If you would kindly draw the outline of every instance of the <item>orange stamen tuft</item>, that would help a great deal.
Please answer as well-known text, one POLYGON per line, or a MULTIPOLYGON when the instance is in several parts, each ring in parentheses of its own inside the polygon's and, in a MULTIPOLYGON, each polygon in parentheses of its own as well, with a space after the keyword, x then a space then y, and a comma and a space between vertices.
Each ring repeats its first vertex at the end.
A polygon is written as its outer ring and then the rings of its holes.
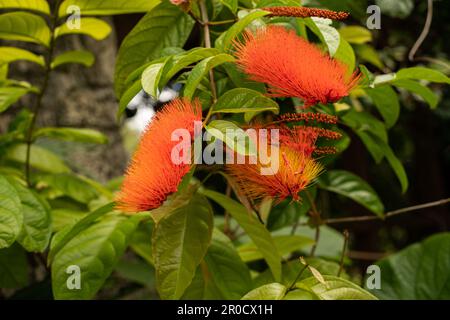
POLYGON ((194 121, 201 121, 201 107, 198 101, 192 103, 187 100, 176 99, 167 105, 157 113, 143 135, 126 174, 121 190, 117 198, 117 208, 125 212, 132 212, 145 211, 157 208, 166 200, 167 196, 177 191, 178 186, 185 174, 189 172, 191 166, 187 163, 175 164, 171 157, 172 149, 180 142, 171 140, 173 132, 177 129, 187 129, 193 138, 194 134, 194 121))
POLYGON ((361 76, 356 73, 349 75, 346 65, 324 54, 319 48, 296 35, 294 31, 277 26, 270 26, 266 28, 257 30, 255 34, 247 30, 244 36, 245 42, 235 41, 237 64, 255 81, 267 83, 270 88, 270 94, 274 97, 297 97, 303 99, 305 108, 318 103, 325 103, 335 102, 349 94, 350 90, 356 86, 361 76))

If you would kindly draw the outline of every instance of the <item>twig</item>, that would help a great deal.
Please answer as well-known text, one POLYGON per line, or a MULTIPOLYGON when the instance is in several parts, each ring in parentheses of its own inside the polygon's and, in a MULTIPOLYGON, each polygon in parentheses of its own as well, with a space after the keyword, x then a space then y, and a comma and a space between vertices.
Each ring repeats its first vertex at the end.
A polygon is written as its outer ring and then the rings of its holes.
POLYGON ((345 257, 348 244, 349 234, 348 230, 344 230, 343 232, 344 238, 344 242, 341 257, 340 261, 340 265, 339 270, 337 275, 339 278, 342 272, 344 263, 344 259, 345 257))
POLYGON ((26 134, 26 147, 25 170, 25 175, 27 184, 30 188, 31 184, 30 174, 31 168, 30 164, 31 160, 31 147, 33 143, 33 138, 34 128, 36 124, 37 118, 42 105, 42 100, 48 86, 50 74, 52 70, 51 65, 54 53, 55 45, 55 30, 57 26, 58 17, 58 13, 61 2, 61 0, 57 0, 54 11, 52 15, 50 27, 50 42, 46 57, 46 64, 43 83, 37 96, 35 104, 33 108, 31 121, 26 134))
POLYGON ((315 241, 311 248, 310 255, 312 257, 314 257, 315 253, 318 243, 320 236, 320 225, 317 225, 316 228, 315 237, 315 241))
POLYGON ((432 21, 433 15, 433 0, 428 0, 428 6, 426 19, 423 30, 422 31, 418 38, 411 49, 408 55, 408 60, 413 61, 414 60, 414 56, 426 38, 429 32, 432 21))
POLYGON ((291 284, 288 289, 288 291, 291 291, 295 286, 298 280, 304 271, 308 268, 309 264, 306 263, 304 266, 297 275, 293 282, 291 284))
MULTIPOLYGON (((416 211, 423 209, 442 205, 450 203, 450 198, 447 198, 436 201, 422 204, 403 208, 388 212, 385 214, 384 219, 385 219, 401 214, 409 212, 416 211)), ((323 224, 335 224, 349 222, 356 222, 376 220, 380 220, 380 218, 371 214, 370 216, 349 217, 339 218, 334 218, 323 220, 323 224)))
POLYGON ((373 252, 357 251, 353 251, 353 250, 347 252, 347 256, 351 259, 356 260, 365 260, 374 261, 379 260, 386 256, 386 253, 380 252, 373 252))

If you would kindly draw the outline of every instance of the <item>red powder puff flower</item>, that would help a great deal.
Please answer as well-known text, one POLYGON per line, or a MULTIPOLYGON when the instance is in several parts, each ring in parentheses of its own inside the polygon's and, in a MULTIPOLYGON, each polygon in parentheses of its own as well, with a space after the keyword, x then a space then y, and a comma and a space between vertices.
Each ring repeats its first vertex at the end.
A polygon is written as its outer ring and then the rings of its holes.
POLYGON ((145 131, 128 169, 120 192, 117 198, 117 208, 125 212, 132 212, 145 211, 157 208, 165 201, 168 196, 176 191, 184 175, 190 171, 190 165, 186 163, 176 164, 172 158, 172 150, 180 141, 172 141, 172 133, 178 129, 187 129, 192 137, 194 137, 194 121, 201 121, 201 107, 198 101, 192 103, 187 100, 176 99, 159 111, 145 131))
POLYGON ((299 192, 303 190, 320 174, 323 169, 322 165, 315 161, 311 155, 315 147, 314 145, 318 136, 315 131, 304 127, 303 129, 298 128, 294 131, 280 130, 280 143, 275 145, 275 149, 268 147, 273 151, 278 153, 278 168, 268 175, 261 175, 261 167, 269 167, 261 163, 269 163, 263 159, 259 158, 255 165, 248 161, 243 164, 235 164, 227 166, 227 170, 234 179, 245 194, 254 201, 262 199, 268 196, 276 199, 280 201, 290 196, 296 201, 300 201, 299 192))
POLYGON ((301 18, 314 17, 318 17, 331 19, 336 20, 343 20, 349 18, 349 13, 345 12, 339 12, 323 9, 303 7, 278 6, 277 6, 272 7, 266 7, 261 9, 272 13, 268 16, 289 17, 297 17, 301 18))
POLYGON ((319 48, 296 35, 294 31, 276 26, 270 26, 259 30, 254 34, 249 31, 244 34, 245 42, 235 42, 236 53, 238 65, 255 81, 267 83, 270 87, 270 94, 275 97, 297 97, 303 99, 305 107, 320 103, 336 102, 343 97, 348 95, 350 90, 355 87, 359 79, 357 73, 350 74, 344 64, 323 53, 319 48))

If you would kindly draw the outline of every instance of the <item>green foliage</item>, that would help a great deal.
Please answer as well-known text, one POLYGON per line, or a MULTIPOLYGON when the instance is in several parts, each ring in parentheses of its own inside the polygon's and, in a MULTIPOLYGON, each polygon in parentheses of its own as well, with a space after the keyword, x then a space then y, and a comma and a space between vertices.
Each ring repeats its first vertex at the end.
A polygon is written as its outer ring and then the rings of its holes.
POLYGON ((380 290, 372 290, 372 293, 382 299, 396 299, 414 300, 437 299, 448 300, 450 297, 450 279, 448 275, 450 260, 450 233, 440 233, 432 236, 420 243, 414 244, 401 251, 382 260, 377 263, 380 268, 382 276, 380 290))

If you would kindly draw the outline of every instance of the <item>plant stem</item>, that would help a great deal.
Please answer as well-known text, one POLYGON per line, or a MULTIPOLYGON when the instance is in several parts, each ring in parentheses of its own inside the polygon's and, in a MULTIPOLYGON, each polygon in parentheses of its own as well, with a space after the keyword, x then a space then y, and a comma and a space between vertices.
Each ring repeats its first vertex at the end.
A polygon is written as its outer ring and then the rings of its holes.
MULTIPOLYGON (((450 198, 447 198, 436 201, 422 204, 403 208, 391 211, 385 214, 384 219, 385 219, 401 214, 428 208, 442 205, 450 203, 450 198)), ((341 218, 327 219, 322 222, 325 224, 334 224, 350 222, 356 222, 376 220, 381 220, 378 216, 371 215, 369 216, 347 217, 341 218)))
MULTIPOLYGON (((209 19, 205 2, 204 0, 200 0, 199 5, 201 13, 205 45, 206 48, 211 48, 211 40, 209 26, 209 19)), ((213 97, 213 103, 217 102, 217 92, 213 69, 212 67, 209 71, 210 84, 212 97, 213 97)), ((203 123, 204 127, 206 125, 212 114, 212 108, 210 108, 206 117, 203 123)))
POLYGON ((42 101, 47 89, 49 81, 50 74, 52 70, 51 65, 53 58, 55 46, 55 41, 54 37, 58 19, 58 13, 61 2, 61 0, 57 0, 52 16, 50 24, 50 43, 47 51, 46 58, 46 64, 44 74, 44 79, 42 85, 38 94, 36 100, 35 104, 33 108, 31 121, 26 134, 26 150, 25 169, 25 173, 26 181, 29 188, 31 185, 30 173, 31 169, 30 167, 31 153, 31 147, 33 143, 33 136, 34 130, 36 123, 37 118, 42 105, 42 101))
POLYGON ((291 284, 288 289, 288 291, 291 291, 295 286, 295 285, 302 274, 308 267, 310 265, 306 264, 300 271, 297 275, 293 282, 291 284))
POLYGON ((340 261, 340 265, 339 270, 337 275, 339 278, 343 269, 344 260, 346 253, 348 244, 349 234, 348 230, 344 230, 343 232, 344 238, 344 242, 341 257, 340 261))
POLYGON ((418 38, 411 49, 408 55, 408 60, 413 61, 414 60, 414 56, 426 38, 430 30, 430 28, 433 16, 433 0, 428 0, 427 3, 428 6, 426 19, 423 30, 422 31, 418 38))
POLYGON ((311 246, 310 256, 313 257, 314 257, 315 253, 318 243, 318 242, 320 238, 320 225, 317 225, 316 228, 315 237, 315 241, 312 247, 311 246))

